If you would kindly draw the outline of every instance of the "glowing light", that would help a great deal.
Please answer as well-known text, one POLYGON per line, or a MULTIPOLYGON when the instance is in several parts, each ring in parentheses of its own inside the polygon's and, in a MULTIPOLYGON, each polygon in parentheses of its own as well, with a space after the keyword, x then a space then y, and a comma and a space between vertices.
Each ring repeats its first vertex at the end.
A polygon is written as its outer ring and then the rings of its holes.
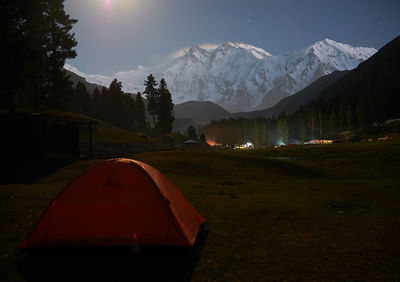
POLYGON ((139 5, 139 1, 135 0, 102 0, 103 6, 105 9, 110 10, 115 10, 119 12, 131 12, 134 10, 138 9, 139 5))
POLYGON ((286 146, 286 144, 282 141, 278 141, 278 146, 286 146))
POLYGON ((311 144, 333 144, 333 140, 311 140, 303 143, 306 145, 311 144))
POLYGON ((247 142, 244 144, 237 145, 233 148, 236 149, 254 149, 254 146, 252 142, 247 142))
POLYGON ((206 142, 211 146, 213 146, 217 143, 213 140, 206 140, 206 142))

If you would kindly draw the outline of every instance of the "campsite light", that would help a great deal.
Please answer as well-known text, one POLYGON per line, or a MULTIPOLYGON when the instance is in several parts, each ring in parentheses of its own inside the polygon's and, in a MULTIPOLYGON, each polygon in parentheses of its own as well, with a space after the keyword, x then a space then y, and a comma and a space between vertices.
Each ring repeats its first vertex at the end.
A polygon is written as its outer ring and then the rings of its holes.
POLYGON ((206 139, 208 140, 205 141, 209 144, 207 145, 213 146, 217 143, 213 140, 206 139))
POLYGON ((254 146, 252 142, 246 142, 245 144, 237 145, 233 148, 236 149, 254 149, 254 146))
POLYGON ((245 144, 245 148, 253 148, 254 147, 252 143, 253 142, 248 142, 245 144))

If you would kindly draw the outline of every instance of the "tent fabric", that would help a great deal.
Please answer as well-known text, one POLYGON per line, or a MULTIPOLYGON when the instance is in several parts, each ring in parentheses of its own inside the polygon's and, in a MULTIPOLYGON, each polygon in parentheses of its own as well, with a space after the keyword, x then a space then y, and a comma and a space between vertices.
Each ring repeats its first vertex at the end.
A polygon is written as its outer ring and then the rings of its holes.
POLYGON ((49 246, 130 246, 153 245, 192 246, 199 230, 204 221, 191 204, 177 187, 165 176, 156 169, 144 163, 129 159, 112 159, 100 163, 87 170, 72 181, 52 200, 30 232, 21 244, 20 248, 42 247, 49 246))

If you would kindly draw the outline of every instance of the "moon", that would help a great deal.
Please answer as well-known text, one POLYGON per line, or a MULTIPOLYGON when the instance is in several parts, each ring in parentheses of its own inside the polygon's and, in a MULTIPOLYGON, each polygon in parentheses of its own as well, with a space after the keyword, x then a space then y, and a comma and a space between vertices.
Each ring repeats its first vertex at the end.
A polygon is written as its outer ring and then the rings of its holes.
POLYGON ((105 7, 110 7, 112 3, 112 0, 103 0, 104 2, 105 7))

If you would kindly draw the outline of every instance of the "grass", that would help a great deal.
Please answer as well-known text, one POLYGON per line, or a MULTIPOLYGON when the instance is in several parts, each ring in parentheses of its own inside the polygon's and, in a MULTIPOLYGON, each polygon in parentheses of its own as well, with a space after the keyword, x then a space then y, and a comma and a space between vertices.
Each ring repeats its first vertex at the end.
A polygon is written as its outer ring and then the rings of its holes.
MULTIPOLYGON (((101 120, 81 115, 75 113, 52 110, 50 110, 43 113, 45 114, 62 117, 73 118, 78 119, 82 118, 98 122, 93 128, 93 138, 94 142, 99 143, 113 144, 122 143, 147 143, 148 141, 147 137, 140 134, 135 134, 110 124, 101 120)), ((81 131, 80 137, 81 141, 88 142, 89 138, 88 130, 86 130, 87 126, 82 126, 81 131)))
MULTIPOLYGON (((93 132, 93 138, 94 142, 99 143, 113 144, 122 143, 147 143, 148 141, 147 137, 143 135, 139 134, 135 134, 122 129, 111 125, 102 121, 100 121, 93 132)), ((88 134, 83 133, 81 137, 83 140, 89 140, 88 134)))
MULTIPOLYGON (((206 227, 210 232, 199 263, 193 274, 193 281, 216 280, 397 280, 400 274, 400 141, 383 142, 355 143, 314 146, 298 146, 248 151, 196 151, 186 150, 140 153, 128 156, 153 165, 164 173, 180 188, 206 221, 206 227)), ((82 160, 61 169, 49 176, 27 185, 0 185, 0 227, 2 231, 0 235, 0 281, 17 281, 23 279, 13 265, 17 252, 17 247, 51 198, 72 178, 99 160, 82 160)))

